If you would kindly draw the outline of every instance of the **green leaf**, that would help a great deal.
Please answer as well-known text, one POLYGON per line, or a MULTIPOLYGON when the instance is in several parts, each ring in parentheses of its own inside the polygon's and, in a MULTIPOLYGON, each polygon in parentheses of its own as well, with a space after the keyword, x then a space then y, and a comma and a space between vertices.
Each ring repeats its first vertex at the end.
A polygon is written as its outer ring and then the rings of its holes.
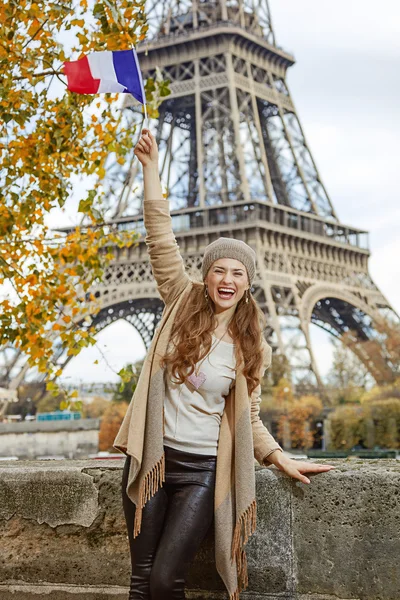
POLYGON ((93 11, 93 15, 96 16, 100 15, 104 13, 104 5, 103 5, 99 3, 95 5, 93 11))

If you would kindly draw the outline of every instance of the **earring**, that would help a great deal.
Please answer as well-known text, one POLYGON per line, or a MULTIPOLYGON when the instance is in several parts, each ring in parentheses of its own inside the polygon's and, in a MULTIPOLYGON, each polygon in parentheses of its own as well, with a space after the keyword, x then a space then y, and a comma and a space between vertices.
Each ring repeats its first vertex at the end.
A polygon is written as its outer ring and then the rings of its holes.
POLYGON ((249 301, 249 297, 248 288, 246 291, 246 298, 245 302, 248 303, 249 301))
POLYGON ((209 297, 208 293, 208 289, 205 285, 205 290, 204 295, 207 301, 208 301, 209 297))

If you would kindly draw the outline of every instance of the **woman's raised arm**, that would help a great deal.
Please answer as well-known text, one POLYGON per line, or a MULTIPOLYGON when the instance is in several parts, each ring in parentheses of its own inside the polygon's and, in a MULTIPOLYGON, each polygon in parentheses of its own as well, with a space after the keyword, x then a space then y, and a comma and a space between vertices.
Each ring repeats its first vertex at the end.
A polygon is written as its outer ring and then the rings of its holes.
POLYGON ((141 138, 133 151, 143 166, 144 190, 143 214, 146 231, 145 241, 148 249, 153 275, 156 281, 158 291, 166 306, 170 303, 184 290, 190 279, 187 273, 173 232, 168 199, 163 198, 158 165, 158 150, 155 138, 148 129, 143 129, 141 138))

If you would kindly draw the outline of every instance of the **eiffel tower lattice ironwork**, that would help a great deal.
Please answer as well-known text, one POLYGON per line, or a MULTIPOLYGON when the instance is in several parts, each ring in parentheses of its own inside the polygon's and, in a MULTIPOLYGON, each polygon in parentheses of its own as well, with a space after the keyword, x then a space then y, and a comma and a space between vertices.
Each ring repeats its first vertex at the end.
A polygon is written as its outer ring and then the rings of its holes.
MULTIPOLYGON (((168 190, 174 231, 188 271, 199 278, 202 253, 206 245, 220 236, 241 238, 253 247, 257 255, 257 270, 253 293, 268 318, 268 340, 276 350, 289 358, 294 381, 322 385, 310 339, 310 322, 339 338, 351 330, 351 347, 378 383, 391 380, 396 369, 387 344, 385 330, 399 318, 368 274, 368 233, 341 223, 321 179, 307 143, 286 80, 287 69, 294 64, 294 58, 277 45, 267 0, 227 0, 201 1, 147 0, 146 9, 149 26, 148 39, 137 48, 143 77, 155 76, 157 67, 168 81, 172 92, 161 105, 159 119, 152 124, 160 150, 160 175, 168 190)), ((164 308, 156 290, 145 245, 142 215, 142 173, 138 160, 133 155, 126 165, 110 164, 108 171, 108 198, 112 219, 120 228, 140 231, 143 235, 138 247, 121 250, 95 293, 103 307, 93 323, 98 332, 118 319, 126 319, 135 327, 148 348, 164 308)), ((141 112, 127 100, 124 109, 140 126, 141 112)), ((65 365, 68 359, 60 355, 59 361, 65 365)))

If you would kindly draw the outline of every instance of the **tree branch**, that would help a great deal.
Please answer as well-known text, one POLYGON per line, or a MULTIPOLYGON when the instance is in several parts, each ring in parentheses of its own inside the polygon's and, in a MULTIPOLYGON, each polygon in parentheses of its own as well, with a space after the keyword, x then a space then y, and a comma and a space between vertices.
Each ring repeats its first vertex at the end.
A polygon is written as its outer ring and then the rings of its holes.
MULTIPOLYGON (((50 75, 54 76, 54 75, 58 76, 59 75, 64 75, 64 71, 58 71, 53 70, 49 71, 45 71, 40 73, 36 73, 32 75, 36 78, 41 77, 45 77, 50 75)), ((19 81, 20 80, 29 79, 29 77, 27 76, 16 76, 18 77, 13 77, 13 80, 19 81)))

